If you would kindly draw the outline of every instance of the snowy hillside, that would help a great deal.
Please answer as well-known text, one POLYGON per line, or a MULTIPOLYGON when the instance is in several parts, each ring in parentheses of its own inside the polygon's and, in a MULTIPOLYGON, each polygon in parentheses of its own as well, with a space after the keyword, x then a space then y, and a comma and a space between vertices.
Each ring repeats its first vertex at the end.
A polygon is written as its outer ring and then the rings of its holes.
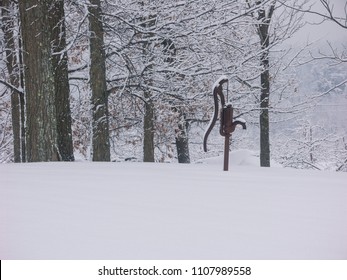
MULTIPOLYGON (((249 155, 236 166, 232 165, 229 172, 222 172, 222 162, 215 164, 213 160, 203 163, 186 165, 170 164, 120 163, 93 163, 89 162, 59 163, 0 164, 0 259, 347 259, 347 173, 307 171, 279 168, 261 168, 252 166, 253 159, 249 155)), ((237 158, 234 152, 231 157, 237 158)))

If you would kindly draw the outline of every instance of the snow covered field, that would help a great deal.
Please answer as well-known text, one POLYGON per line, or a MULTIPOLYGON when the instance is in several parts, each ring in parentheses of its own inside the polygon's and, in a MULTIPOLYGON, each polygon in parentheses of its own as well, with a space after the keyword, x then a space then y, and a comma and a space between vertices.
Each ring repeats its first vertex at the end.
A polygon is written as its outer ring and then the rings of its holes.
POLYGON ((222 172, 222 160, 207 160, 203 163, 191 165, 146 163, 93 163, 89 162, 57 163, 0 164, 0 259, 347 259, 347 173, 308 171, 278 168, 261 168, 254 166, 257 159, 245 152, 231 154, 230 172, 222 172))

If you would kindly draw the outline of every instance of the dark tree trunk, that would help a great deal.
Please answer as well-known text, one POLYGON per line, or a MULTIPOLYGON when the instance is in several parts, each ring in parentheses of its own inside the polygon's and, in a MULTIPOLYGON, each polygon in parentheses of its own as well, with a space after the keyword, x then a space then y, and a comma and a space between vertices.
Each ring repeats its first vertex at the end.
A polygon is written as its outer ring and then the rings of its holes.
POLYGON ((108 112, 108 97, 106 79, 106 75, 104 41, 104 33, 102 19, 100 0, 90 0, 89 13, 90 44, 90 80, 92 96, 93 132, 92 144, 93 152, 93 161, 110 161, 109 123, 108 112))
POLYGON ((270 92, 269 75, 269 63, 268 59, 262 58, 262 65, 265 70, 261 74, 261 84, 262 90, 261 88, 260 105, 261 110, 260 113, 260 165, 264 167, 270 167, 270 144, 269 131, 270 127, 269 118, 269 96, 270 92))
POLYGON ((11 107, 12 121, 13 141, 14 161, 14 162, 19 163, 17 162, 22 162, 21 155, 21 134, 20 127, 21 129, 20 117, 21 113, 20 108, 20 94, 16 92, 12 92, 11 97, 11 107))
POLYGON ((144 129, 143 150, 143 161, 146 162, 154 162, 154 111, 154 107, 153 103, 151 99, 151 93, 147 92, 145 92, 144 96, 146 100, 145 104, 144 121, 144 129))
POLYGON ((74 161, 73 147, 71 125, 72 121, 69 99, 68 63, 68 59, 66 51, 66 30, 65 25, 64 0, 56 0, 52 3, 52 7, 49 12, 51 16, 52 39, 53 51, 53 55, 52 59, 55 81, 56 101, 55 99, 56 104, 58 143, 59 153, 62 161, 74 161))
MULTIPOLYGON (((145 89, 144 94, 145 101, 144 112, 144 124, 143 128, 144 132, 143 143, 143 162, 155 162, 154 153, 154 135, 155 129, 154 125, 155 115, 154 102, 153 104, 152 95, 150 89, 145 89)), ((153 65, 151 65, 153 59, 153 55, 151 52, 152 43, 150 41, 153 36, 152 32, 147 34, 143 34, 143 38, 145 42, 143 44, 143 57, 144 63, 148 64, 147 66, 146 73, 144 78, 146 86, 153 86, 153 65)), ((141 25, 149 30, 155 25, 156 19, 156 15, 151 15, 144 19, 145 23, 141 25)))
POLYGON ((184 114, 179 109, 175 108, 172 110, 179 113, 179 120, 177 125, 177 129, 175 131, 175 135, 176 145, 178 160, 179 163, 190 163, 189 145, 189 141, 187 130, 187 122, 184 114))
POLYGON ((269 118, 269 105, 270 91, 269 54, 269 48, 270 44, 269 35, 269 27, 273 13, 274 9, 274 4, 272 4, 269 9, 268 14, 266 12, 263 8, 259 10, 258 17, 259 22, 258 27, 258 34, 260 38, 261 50, 262 48, 261 62, 262 72, 260 77, 261 81, 260 108, 261 108, 260 115, 260 165, 263 167, 270 167, 270 144, 269 131, 270 127, 269 118))
POLYGON ((26 107, 26 117, 27 132, 26 136, 27 152, 27 159, 29 162, 44 161, 55 161, 59 160, 58 152, 57 133, 57 126, 55 104, 55 83, 53 67, 52 63, 51 42, 52 35, 50 25, 51 19, 48 12, 52 1, 48 0, 19 0, 19 7, 22 30, 23 46, 23 55, 25 67, 24 71, 25 77, 26 107))
MULTIPOLYGON (((187 124, 186 120, 185 115, 179 108, 173 106, 172 110, 177 113, 178 111, 179 115, 178 120, 177 127, 175 131, 175 137, 177 153, 178 161, 180 163, 190 163, 189 144, 189 140, 187 130, 187 124)), ((165 39, 162 43, 163 47, 163 51, 166 56, 165 62, 172 66, 175 61, 177 51, 175 45, 171 39, 165 39)))
POLYGON ((178 126, 178 130, 176 136, 176 145, 178 158, 178 162, 181 163, 190 163, 189 144, 188 140, 189 140, 185 126, 187 125, 184 123, 179 123, 178 126))
MULTIPOLYGON (((24 93, 21 93, 19 99, 20 97, 20 110, 21 114, 20 118, 21 136, 20 135, 21 141, 21 152, 22 162, 26 162, 26 135, 25 114, 25 98, 24 93)), ((23 90, 25 88, 24 81, 24 71, 23 54, 21 30, 21 27, 19 31, 20 35, 18 39, 18 46, 19 50, 18 54, 19 62, 19 69, 20 85, 23 90)))
MULTIPOLYGON (((12 5, 12 1, 8 0, 0 0, 0 8, 3 7, 1 10, 2 22, 2 30, 4 35, 4 39, 6 59, 6 64, 9 76, 9 80, 10 84, 17 88, 19 87, 19 69, 17 60, 16 55, 16 50, 14 34, 14 22, 15 18, 10 16, 10 11, 14 9, 12 5)), ((21 162, 21 121, 20 98, 20 93, 14 90, 11 90, 11 108, 12 122, 13 140, 14 162, 21 162)))

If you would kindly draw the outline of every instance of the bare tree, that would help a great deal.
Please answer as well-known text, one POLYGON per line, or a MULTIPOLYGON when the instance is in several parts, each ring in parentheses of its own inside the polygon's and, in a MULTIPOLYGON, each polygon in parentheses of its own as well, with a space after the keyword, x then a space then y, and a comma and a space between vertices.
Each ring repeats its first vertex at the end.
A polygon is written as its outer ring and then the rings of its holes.
POLYGON ((54 161, 59 160, 59 152, 57 138, 57 124, 55 102, 55 83, 54 70, 52 60, 52 54, 51 41, 52 35, 50 11, 51 1, 45 0, 21 0, 19 3, 20 16, 22 28, 23 50, 25 67, 24 71, 25 75, 26 108, 27 140, 27 159, 29 162, 38 161, 54 161))
POLYGON ((326 0, 319 0, 320 6, 322 9, 322 11, 318 11, 313 8, 312 5, 307 8, 303 8, 302 6, 296 7, 298 6, 287 5, 289 4, 284 1, 279 1, 281 4, 285 6, 296 10, 302 12, 316 15, 320 17, 325 21, 327 20, 335 23, 340 27, 346 29, 347 29, 347 2, 345 3, 342 11, 340 10, 337 14, 335 8, 334 1, 326 0))
MULTIPOLYGON (((255 26, 259 37, 261 50, 260 61, 261 70, 260 77, 260 97, 259 101, 260 105, 260 114, 259 118, 260 134, 260 166, 265 167, 270 167, 270 124, 269 115, 270 93, 270 63, 269 59, 270 53, 270 24, 275 10, 276 0, 272 0, 268 6, 263 3, 265 1, 256 1, 253 5, 258 6, 257 16, 252 11, 251 15, 256 18, 255 26)), ((247 1, 249 8, 253 7, 251 1, 247 1)))
POLYGON ((259 123, 260 127, 260 165, 264 167, 270 167, 270 146, 269 129, 270 131, 269 112, 270 88, 270 74, 269 70, 270 66, 269 61, 269 57, 270 37, 269 28, 270 24, 275 8, 276 1, 272 1, 271 5, 269 6, 267 10, 264 8, 260 8, 258 12, 258 18, 259 22, 257 25, 257 29, 260 41, 262 52, 260 60, 262 71, 260 76, 261 82, 260 107, 261 108, 260 115, 259 123))
POLYGON ((64 0, 54 0, 50 10, 51 18, 52 40, 52 59, 55 82, 55 89, 56 93, 55 100, 57 120, 58 146, 61 160, 66 161, 74 161, 71 125, 72 121, 71 117, 70 102, 69 96, 70 94, 68 74, 68 60, 66 46, 66 30, 65 23, 64 0))
POLYGON ((93 161, 110 161, 109 123, 108 108, 108 96, 106 80, 106 73, 105 58, 106 60, 104 45, 104 35, 102 15, 101 4, 100 0, 91 0, 88 8, 89 12, 90 40, 90 81, 92 93, 93 133, 92 139, 93 153, 93 161))
POLYGON ((0 0, 1 15, 2 21, 1 25, 4 36, 4 41, 6 57, 6 63, 9 79, 9 84, 13 87, 10 87, 11 95, 11 110, 12 120, 13 140, 14 162, 22 162, 21 151, 21 114, 25 113, 21 111, 20 100, 21 100, 20 95, 23 95, 23 92, 19 90, 20 80, 20 74, 19 67, 16 54, 17 52, 14 33, 16 17, 14 14, 15 5, 9 0, 0 0))
MULTIPOLYGON (((141 17, 141 22, 140 26, 146 31, 140 36, 143 41, 142 57, 143 62, 146 66, 144 70, 145 81, 143 87, 144 95, 143 93, 145 105, 144 103, 143 138, 143 162, 155 162, 154 153, 154 147, 155 149, 154 138, 155 129, 154 127, 155 111, 153 99, 153 94, 150 88, 153 86, 153 57, 152 53, 153 49, 153 38, 154 34, 150 31, 154 28, 156 21, 156 14, 151 14, 145 17, 141 17)), ((144 7, 145 4, 142 1, 140 5, 144 7)))
MULTIPOLYGON (((259 70, 260 86, 260 95, 258 99, 260 112, 259 116, 260 138, 260 165, 266 168, 270 166, 270 113, 276 113, 276 102, 273 100, 282 100, 276 94, 281 92, 275 84, 282 71, 279 66, 282 62, 283 58, 276 58, 276 54, 273 50, 286 39, 290 37, 301 27, 300 23, 302 16, 299 12, 288 8, 279 1, 275 0, 269 1, 246 1, 249 8, 255 7, 256 11, 250 12, 260 44, 259 54, 260 66, 259 70)), ((290 2, 294 5, 298 4, 301 8, 301 6, 296 0, 290 2)), ((252 84, 246 85, 251 89, 252 84)), ((280 52, 277 48, 277 57, 280 52)), ((283 90, 287 87, 284 84, 283 90)), ((284 55, 289 51, 285 51, 284 55)))

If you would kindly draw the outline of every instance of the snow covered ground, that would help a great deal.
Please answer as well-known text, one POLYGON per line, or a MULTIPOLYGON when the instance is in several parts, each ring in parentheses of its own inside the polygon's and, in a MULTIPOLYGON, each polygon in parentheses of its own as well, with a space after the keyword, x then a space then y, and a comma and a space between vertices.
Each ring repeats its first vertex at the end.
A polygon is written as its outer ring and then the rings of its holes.
POLYGON ((57 163, 0 164, 0 259, 347 259, 347 173, 307 171, 279 168, 258 168, 256 159, 247 151, 238 151, 230 154, 231 165, 229 172, 222 172, 222 158, 207 160, 199 164, 117 163, 93 163, 89 162, 57 163))

